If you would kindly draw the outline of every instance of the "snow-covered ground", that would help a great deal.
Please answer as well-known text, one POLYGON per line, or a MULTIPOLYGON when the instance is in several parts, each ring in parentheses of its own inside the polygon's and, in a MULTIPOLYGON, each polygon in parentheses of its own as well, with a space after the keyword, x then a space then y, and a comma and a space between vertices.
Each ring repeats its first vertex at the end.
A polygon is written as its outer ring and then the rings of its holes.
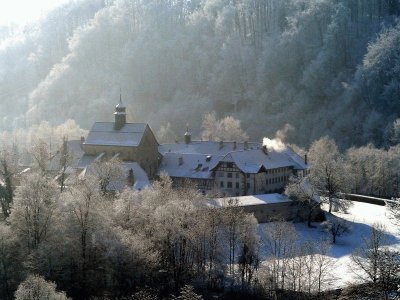
MULTIPOLYGON (((337 243, 332 245, 329 255, 334 261, 333 274, 335 277, 334 284, 331 288, 346 286, 350 282, 356 282, 360 277, 353 271, 350 256, 356 249, 362 245, 363 237, 369 237, 373 223, 382 223, 386 228, 386 245, 400 250, 400 229, 394 224, 389 212, 385 206, 381 206, 358 202, 353 202, 353 206, 348 211, 348 213, 334 213, 335 217, 344 219, 350 222, 351 227, 351 231, 337 239, 337 243)), ((320 242, 323 238, 329 239, 329 235, 322 230, 321 225, 315 222, 315 228, 308 228, 306 223, 294 223, 295 227, 299 236, 302 241, 307 240, 315 241, 316 243, 320 242)), ((267 224, 261 224, 261 227, 269 225, 267 224)), ((261 231, 261 238, 263 239, 262 229, 261 231)))

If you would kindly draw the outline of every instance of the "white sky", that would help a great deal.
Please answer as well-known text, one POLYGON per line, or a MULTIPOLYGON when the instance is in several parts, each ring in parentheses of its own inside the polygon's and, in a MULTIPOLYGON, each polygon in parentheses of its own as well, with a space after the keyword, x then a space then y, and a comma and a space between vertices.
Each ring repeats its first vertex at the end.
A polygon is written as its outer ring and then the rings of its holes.
POLYGON ((33 21, 39 18, 44 15, 50 10, 63 3, 67 2, 69 0, 0 0, 0 25, 6 25, 10 23, 24 24, 28 22, 33 21))

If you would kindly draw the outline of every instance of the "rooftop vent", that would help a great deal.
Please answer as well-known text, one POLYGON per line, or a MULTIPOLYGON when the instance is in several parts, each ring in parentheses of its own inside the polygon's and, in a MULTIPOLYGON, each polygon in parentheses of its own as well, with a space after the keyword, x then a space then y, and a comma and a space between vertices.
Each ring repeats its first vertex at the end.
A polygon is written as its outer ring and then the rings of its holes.
POLYGON ((244 144, 244 150, 248 150, 248 141, 245 141, 244 144))
POLYGON ((183 157, 179 156, 181 157, 178 157, 178 165, 182 165, 183 163, 183 157))
POLYGON ((224 144, 222 140, 219 142, 219 149, 221 150, 223 148, 224 144))
POLYGON ((236 150, 237 148, 237 143, 235 140, 233 143, 233 150, 236 150))
POLYGON ((211 161, 212 157, 211 155, 207 155, 206 158, 207 163, 208 162, 211 161))

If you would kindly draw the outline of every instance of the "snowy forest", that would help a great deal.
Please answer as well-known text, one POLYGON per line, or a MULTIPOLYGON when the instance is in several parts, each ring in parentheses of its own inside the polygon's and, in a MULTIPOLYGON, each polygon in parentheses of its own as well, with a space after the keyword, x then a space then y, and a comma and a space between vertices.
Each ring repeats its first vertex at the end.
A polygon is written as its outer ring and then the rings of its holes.
POLYGON ((399 81, 400 5, 398 0, 190 0, 149 1, 133 0, 74 0, 53 11, 40 21, 23 27, 9 26, 0 28, 0 96, 0 130, 11 130, 28 128, 45 120, 56 126, 71 118, 84 129, 88 129, 94 121, 111 119, 110 109, 118 102, 120 91, 133 121, 148 122, 155 131, 170 124, 170 129, 180 136, 182 127, 189 123, 195 134, 199 134, 203 114, 214 112, 220 117, 231 115, 240 120, 251 139, 272 135, 287 123, 295 129, 288 134, 288 142, 304 146, 325 135, 335 138, 341 148, 372 143, 379 147, 392 144, 393 125, 398 117, 399 81))

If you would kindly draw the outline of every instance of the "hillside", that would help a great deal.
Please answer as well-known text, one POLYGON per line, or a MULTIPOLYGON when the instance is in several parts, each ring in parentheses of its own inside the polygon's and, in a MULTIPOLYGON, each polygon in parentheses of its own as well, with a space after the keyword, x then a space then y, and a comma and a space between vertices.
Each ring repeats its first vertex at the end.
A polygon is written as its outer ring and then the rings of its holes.
POLYGON ((38 23, 24 29, 2 28, 0 34, 0 131, 28 127, 45 119, 56 125, 73 118, 84 128, 88 128, 95 120, 109 120, 111 107, 118 101, 120 90, 133 120, 149 122, 154 129, 171 122, 172 130, 181 136, 183 127, 188 121, 196 134, 204 114, 215 110, 219 116, 232 115, 240 120, 252 140, 262 136, 271 136, 288 122, 296 129, 289 133, 288 142, 306 146, 312 141, 327 134, 335 138, 342 147, 372 142, 379 146, 389 145, 394 122, 399 116, 400 76, 400 25, 398 20, 400 5, 398 0, 361 0, 355 1, 309 0, 168 0, 77 0, 58 8, 38 23))

